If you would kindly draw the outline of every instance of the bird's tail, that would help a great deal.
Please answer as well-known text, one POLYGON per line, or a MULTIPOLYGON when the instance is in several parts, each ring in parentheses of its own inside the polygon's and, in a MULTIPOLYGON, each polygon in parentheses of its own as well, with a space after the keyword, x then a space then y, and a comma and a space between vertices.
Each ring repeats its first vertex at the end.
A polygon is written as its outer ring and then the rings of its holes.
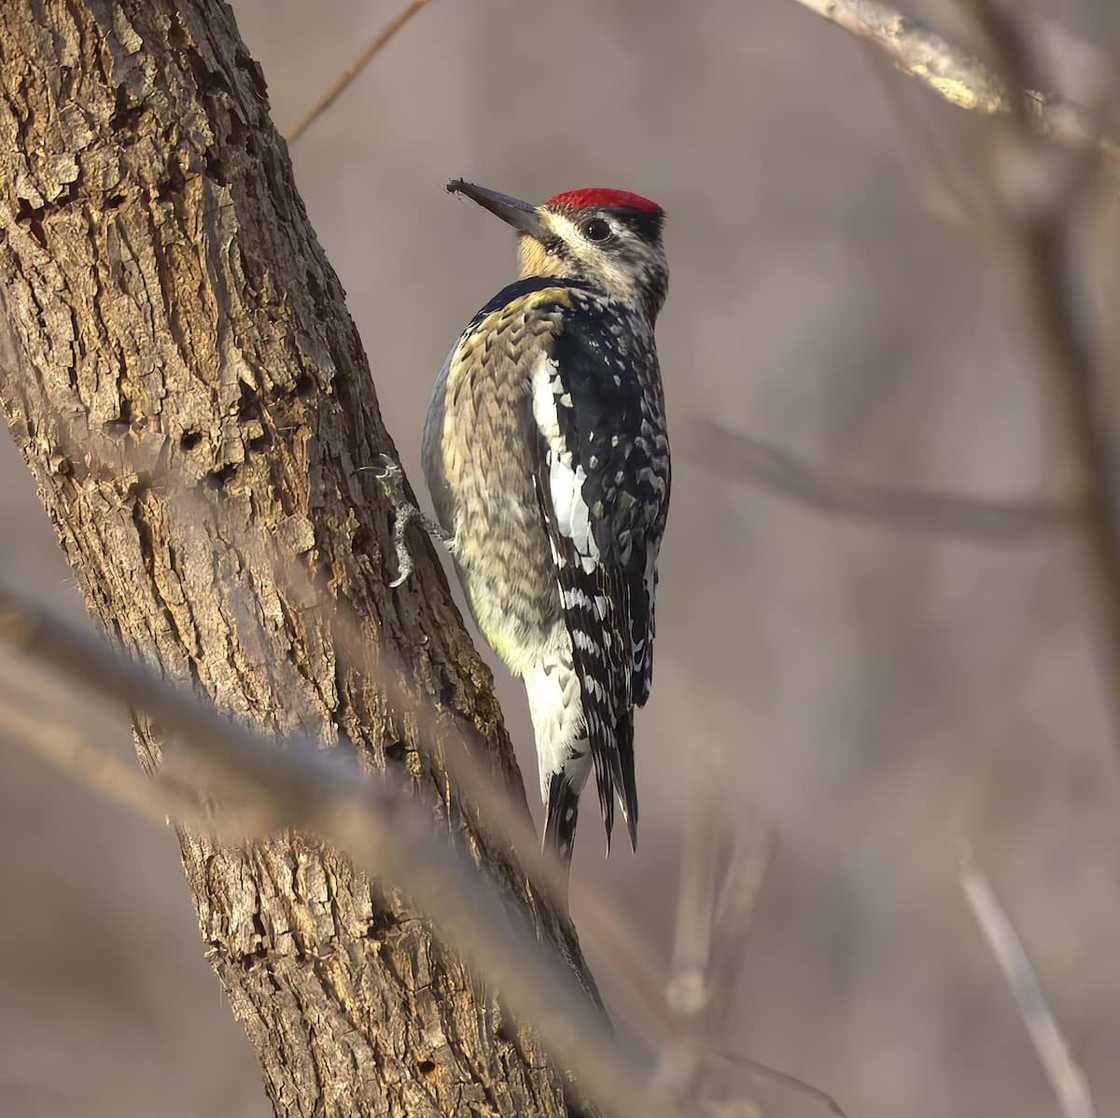
POLYGON ((564 772, 552 773, 547 791, 546 820, 542 842, 544 849, 554 851, 565 868, 570 865, 578 816, 579 789, 575 786, 564 772))
POLYGON ((562 647, 557 655, 546 660, 524 676, 535 734, 542 795, 547 815, 543 841, 546 849, 551 847, 566 866, 570 862, 578 812, 578 799, 591 768, 589 744, 585 735, 579 679, 571 663, 570 647, 562 647))
POLYGON ((615 735, 616 751, 615 755, 614 788, 619 800, 633 850, 637 849, 638 804, 634 752, 634 719, 632 710, 626 712, 618 721, 615 735))

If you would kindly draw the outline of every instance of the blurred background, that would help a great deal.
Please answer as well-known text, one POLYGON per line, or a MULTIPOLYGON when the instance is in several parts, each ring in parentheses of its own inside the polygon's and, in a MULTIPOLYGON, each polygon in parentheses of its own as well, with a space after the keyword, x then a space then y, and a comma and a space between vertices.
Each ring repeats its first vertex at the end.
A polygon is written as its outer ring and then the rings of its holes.
MULTIPOLYGON (((983 122, 940 103, 853 39, 790 1, 433 0, 292 151, 299 186, 363 334, 385 419, 417 484, 419 432, 433 376, 462 325, 514 272, 512 239, 488 214, 443 192, 454 175, 530 199, 589 184, 634 189, 664 204, 673 282, 658 332, 675 453, 672 517, 663 554, 654 696, 638 722, 641 850, 604 859, 601 827, 589 808, 577 843, 575 919, 584 880, 614 894, 663 961, 670 957, 682 834, 696 778, 716 772, 729 835, 769 827, 776 843, 741 951, 725 1047, 801 1076, 836 1095, 852 1118, 1055 1115, 1057 1106, 999 971, 958 885, 959 844, 968 841, 1016 925, 1103 1116, 1120 1110, 1120 789, 1082 548, 1073 530, 997 542, 826 514, 776 495, 714 453, 707 422, 795 454, 825 476, 991 498, 1061 497, 1076 480, 1048 411, 1045 379, 1011 259, 970 201, 989 137, 983 122)), ((173 840, 60 777, 29 754, 2 748, 0 891, 24 900, 0 918, 0 1114, 46 1118, 58 1115, 264 1118, 269 1113, 253 1056, 204 958, 173 840), (41 881, 65 907, 43 909, 41 881)), ((242 34, 267 74, 276 124, 289 129, 400 6, 399 0, 234 0, 242 34)), ((83 609, 25 471, 8 437, 0 434, 0 572, 77 616, 83 609)), ((1108 0, 1025 3, 1066 95, 1092 97, 1120 42, 1120 16, 1108 0)), ((496 666, 497 683, 537 817, 536 765, 523 691, 496 666)), ((1104 303, 1117 230, 1111 202, 1085 217, 1087 266, 1104 303)), ((957 7, 932 1, 901 6, 952 36, 967 36, 957 7)), ((767 1115, 822 1113, 816 1101, 768 1092, 767 1115)), ((124 756, 131 748, 125 720, 100 713, 124 756)), ((610 1001, 613 981, 590 947, 592 965, 610 1001)))

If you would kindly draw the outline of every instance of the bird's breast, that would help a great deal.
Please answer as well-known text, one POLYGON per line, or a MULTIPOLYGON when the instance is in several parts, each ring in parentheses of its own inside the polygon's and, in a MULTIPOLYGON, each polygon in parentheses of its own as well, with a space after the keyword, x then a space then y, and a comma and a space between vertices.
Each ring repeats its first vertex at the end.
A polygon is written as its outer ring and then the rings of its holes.
POLYGON ((474 617, 486 639, 516 675, 533 669, 554 645, 561 612, 549 543, 541 518, 533 479, 535 462, 529 391, 532 367, 546 356, 554 318, 529 296, 493 312, 464 335, 449 361, 442 403, 442 475, 451 499, 449 530, 455 535, 455 553, 460 575, 474 617))

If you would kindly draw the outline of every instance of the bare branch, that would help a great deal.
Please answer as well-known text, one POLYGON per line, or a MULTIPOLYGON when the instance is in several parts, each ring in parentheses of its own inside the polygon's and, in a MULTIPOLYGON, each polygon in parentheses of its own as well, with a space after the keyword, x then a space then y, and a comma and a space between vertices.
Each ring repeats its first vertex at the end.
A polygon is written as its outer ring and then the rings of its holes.
POLYGON ((287 133, 288 143, 294 145, 313 123, 328 110, 354 80, 407 22, 427 4, 430 0, 410 0, 403 10, 379 32, 358 58, 336 81, 327 92, 287 133))
MULTIPOLYGON (((1028 319, 1036 333, 1046 379, 1061 425, 1069 435, 1077 465, 1087 485, 1089 558, 1103 618, 1104 652, 1115 721, 1120 719, 1120 483, 1109 389, 1111 374, 1093 326, 1085 275, 1079 270, 1073 242, 1077 203, 1099 168, 1099 161, 1086 155, 1055 164, 1036 140, 1027 111, 1013 113, 1012 126, 1001 138, 1010 146, 995 151, 1013 170, 1005 189, 1005 237, 1018 269, 1028 319)), ((1029 46, 1015 19, 988 0, 970 0, 1003 72, 1021 76, 1030 70, 1029 46)))
POLYGON ((688 441, 686 453, 726 475, 741 476, 781 497, 823 512, 880 523, 891 527, 928 532, 993 544, 1019 543, 1085 524, 1085 508, 1077 501, 1050 501, 1042 499, 991 500, 851 480, 805 463, 786 452, 709 420, 699 423, 696 436, 688 441))
MULTIPOLYGON (((824 1102, 835 1114, 844 1114, 831 1095, 795 1076, 719 1047, 729 1032, 727 1017, 733 989, 741 966, 752 915, 774 847, 774 831, 753 817, 729 836, 721 791, 725 786, 718 760, 712 767, 693 768, 693 786, 682 850, 672 963, 666 989, 666 1001, 672 1014, 671 1027, 662 1036, 656 1084, 677 1101, 702 1094, 702 1073, 711 1058, 733 1067, 744 1068, 797 1092, 824 1102), (721 857, 730 842, 730 857, 721 857)), ((736 1089, 728 1102, 736 1114, 743 1094, 736 1089)))
POLYGON ((169 816, 192 826, 205 826, 196 798, 194 802, 162 774, 153 779, 145 776, 138 767, 93 746, 71 726, 55 718, 36 704, 34 692, 29 688, 16 686, 9 665, 5 665, 0 696, 0 737, 34 751, 51 764, 99 795, 156 825, 163 825, 169 816))
POLYGON ((959 107, 987 114, 1008 112, 1011 101, 1001 80, 979 60, 957 49, 936 33, 903 15, 889 5, 875 0, 794 0, 804 7, 879 48, 905 73, 923 82, 944 98, 959 107))
POLYGON ((816 1099, 827 1107, 831 1113, 843 1118, 847 1118, 846 1113, 833 1096, 809 1083, 791 1074, 779 1070, 740 1054, 717 1050, 710 1053, 713 1057, 731 1066, 740 1068, 762 1077, 784 1085, 798 1092, 816 1099))
POLYGON ((76 682, 151 714, 176 734, 177 743, 235 779, 256 810, 283 823, 320 835, 345 850, 364 871, 389 879, 407 891, 436 924, 449 945, 501 992, 518 1021, 531 1024, 551 1050, 575 1072, 581 1088, 609 1114, 670 1117, 679 1113, 673 1104, 649 1091, 647 1072, 619 1045, 608 1025, 554 949, 537 939, 523 914, 503 905, 478 868, 443 835, 433 835, 427 811, 384 779, 362 773, 353 758, 317 749, 311 740, 286 738, 282 747, 223 717, 211 707, 109 651, 100 641, 0 586, 0 638, 76 682))
POLYGON ((720 847, 726 822, 721 813, 714 773, 703 766, 691 766, 692 786, 682 844, 672 960, 664 996, 672 1016, 672 1028, 662 1042, 656 1081, 659 1088, 678 1100, 693 1094, 708 1033, 708 1010, 711 999, 711 956, 716 903, 719 885, 720 847))
POLYGON ((1120 149, 1112 139, 1099 137, 1091 114, 1077 105, 1028 88, 1012 97, 1008 84, 988 65, 952 44, 933 31, 878 0, 794 0, 806 8, 882 51, 902 72, 918 80, 955 106, 987 115, 1003 115, 1020 108, 1029 116, 1036 131, 1065 143, 1098 145, 1112 158, 1120 156, 1120 149))
POLYGON ((737 832, 719 895, 716 899, 711 953, 714 968, 721 975, 712 991, 711 1020, 722 1036, 726 1035, 734 988, 742 967, 744 948, 753 920, 755 907, 775 850, 777 838, 774 828, 750 812, 746 821, 737 832))
POLYGON ((1066 1118, 1094 1118, 1095 1111, 1087 1081, 1071 1054, 1020 939, 985 874, 972 860, 967 848, 962 854, 960 870, 961 885, 975 917, 1014 997, 1037 1053, 1066 1118))

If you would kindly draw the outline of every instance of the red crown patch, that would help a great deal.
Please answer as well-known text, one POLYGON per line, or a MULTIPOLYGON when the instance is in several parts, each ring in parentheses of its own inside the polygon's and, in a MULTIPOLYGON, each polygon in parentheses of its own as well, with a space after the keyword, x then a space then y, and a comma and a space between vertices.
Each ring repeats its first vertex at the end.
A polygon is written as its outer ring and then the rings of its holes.
POLYGON ((631 192, 604 188, 584 188, 556 194, 546 200, 545 205, 551 207, 563 207, 575 210, 587 208, 610 207, 626 208, 646 212, 660 211, 662 207, 649 199, 631 192))

